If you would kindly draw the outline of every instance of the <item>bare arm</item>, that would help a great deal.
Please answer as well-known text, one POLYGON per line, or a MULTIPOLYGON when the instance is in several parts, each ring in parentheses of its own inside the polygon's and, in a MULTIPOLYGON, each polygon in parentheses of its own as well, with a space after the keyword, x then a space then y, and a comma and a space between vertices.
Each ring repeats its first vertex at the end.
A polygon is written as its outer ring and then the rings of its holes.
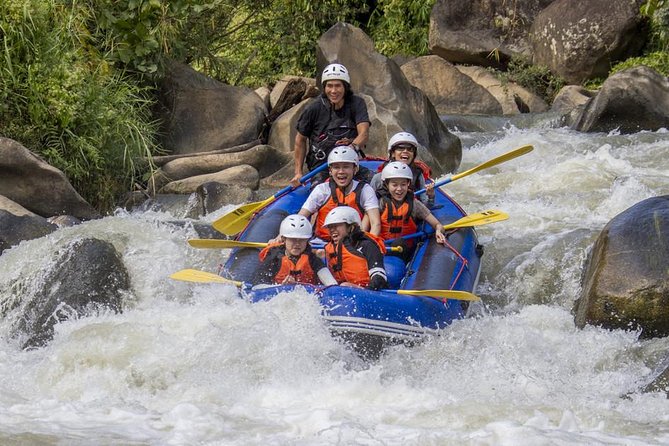
POLYGON ((304 162, 306 157, 307 149, 308 138, 300 133, 298 131, 295 138, 294 148, 294 152, 295 174, 289 183, 294 187, 298 187, 300 184, 299 180, 303 175, 304 162))
POLYGON ((433 214, 430 213, 424 220, 433 227, 435 231, 435 237, 437 242, 442 244, 445 243, 446 239, 443 233, 443 227, 433 214))
POLYGON ((368 232, 374 235, 379 235, 381 230, 380 212, 378 208, 374 208, 366 211, 366 214, 369 218, 369 225, 370 227, 368 232))
POLYGON ((353 140, 352 144, 354 144, 361 147, 365 147, 368 141, 370 124, 369 122, 361 122, 356 125, 358 136, 353 140))

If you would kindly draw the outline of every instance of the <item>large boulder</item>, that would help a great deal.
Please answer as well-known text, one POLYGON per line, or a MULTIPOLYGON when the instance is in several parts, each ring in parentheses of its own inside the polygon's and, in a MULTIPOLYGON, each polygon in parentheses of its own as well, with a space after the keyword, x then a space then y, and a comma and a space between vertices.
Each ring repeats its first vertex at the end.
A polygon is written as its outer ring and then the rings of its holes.
POLYGON ((471 78, 460 71, 452 64, 438 56, 431 55, 417 58, 402 65, 401 70, 413 86, 417 87, 426 94, 440 115, 455 114, 474 114, 497 115, 502 114, 502 107, 495 97, 482 86, 475 82, 471 78))
POLYGON ((555 0, 552 4, 539 13, 532 24, 530 32, 533 50, 533 64, 546 66, 572 84, 579 84, 588 79, 606 76, 615 62, 637 54, 645 42, 645 30, 639 9, 644 0, 555 0))
POLYGON ((99 213, 76 192, 63 172, 49 164, 16 141, 0 137, 0 194, 17 203, 35 214, 45 217, 65 214, 74 216, 80 219, 91 219, 100 217, 99 213))
POLYGON ((459 165, 462 154, 461 141, 449 132, 426 95, 417 88, 411 85, 395 62, 375 51, 373 42, 362 30, 349 24, 338 23, 321 36, 318 43, 317 56, 319 72, 329 63, 336 61, 345 65, 350 71, 353 91, 358 93, 366 100, 371 121, 370 136, 365 154, 383 157, 387 157, 386 143, 393 134, 403 130, 412 132, 423 145, 418 155, 431 166, 436 175, 454 171, 459 165))
POLYGON ((259 145, 240 152, 220 154, 212 154, 179 158, 168 162, 155 172, 150 185, 152 190, 159 190, 166 184, 170 182, 196 176, 215 173, 234 167, 242 165, 249 165, 256 169, 262 177, 270 175, 283 165, 292 159, 291 155, 267 145, 259 145))
POLYGON ((609 132, 616 129, 625 134, 648 130, 655 131, 661 128, 669 128, 669 78, 661 75, 654 70, 644 66, 639 66, 615 73, 605 81, 597 95, 587 103, 573 126, 575 130, 587 132, 609 132))
POLYGON ((429 28, 429 48, 431 53, 439 56, 455 64, 466 64, 504 68, 513 56, 531 58, 531 47, 527 37, 527 32, 536 15, 555 0, 534 0, 519 2, 510 2, 506 0, 472 0, 468 1, 446 0, 437 0, 432 10, 429 28))
POLYGON ((214 150, 239 145, 256 139, 264 132, 267 110, 263 101, 254 91, 248 88, 227 85, 201 74, 187 65, 170 62, 161 89, 159 100, 161 107, 158 114, 163 124, 163 146, 173 154, 184 154, 214 150))
POLYGON ((548 105, 541 97, 519 85, 514 82, 503 82, 488 70, 482 67, 456 65, 457 69, 487 90, 497 101, 501 106, 503 115, 513 115, 523 113, 539 113, 544 112, 548 109, 548 105))
POLYGON ((57 226, 48 222, 45 218, 34 214, 18 204, 1 195, 0 196, 0 254, 6 249, 18 244, 23 240, 28 240, 41 237, 50 233, 56 230, 57 226))
POLYGON ((644 200, 614 217, 603 229, 594 245, 585 268, 582 293, 575 306, 575 321, 577 326, 596 325, 609 329, 642 330, 641 336, 645 338, 669 335, 669 239, 669 195, 644 200))
MULTIPOLYGON (((298 119, 306 107, 309 103, 311 99, 306 99, 289 109, 280 115, 273 121, 268 138, 268 144, 273 147, 286 152, 291 152, 294 148, 294 142, 297 131, 296 127, 298 119)), ((289 181, 292 177, 292 174, 288 179, 289 181)))
POLYGON ((121 312, 123 307, 123 300, 130 292, 130 282, 129 275, 119 254, 111 243, 95 239, 80 239, 74 241, 64 248, 58 257, 51 262, 45 262, 45 268, 50 268, 43 273, 37 288, 34 294, 24 293, 24 299, 16 303, 10 311, 21 313, 12 329, 13 336, 22 339, 23 348, 32 348, 45 345, 53 336, 55 324, 68 319, 82 317, 102 311, 121 312))
POLYGON ((259 177, 258 171, 254 167, 245 164, 241 164, 214 173, 198 175, 182 179, 169 182, 158 191, 162 194, 188 194, 195 193, 199 187, 208 182, 214 182, 232 185, 236 185, 252 189, 258 189, 259 177))

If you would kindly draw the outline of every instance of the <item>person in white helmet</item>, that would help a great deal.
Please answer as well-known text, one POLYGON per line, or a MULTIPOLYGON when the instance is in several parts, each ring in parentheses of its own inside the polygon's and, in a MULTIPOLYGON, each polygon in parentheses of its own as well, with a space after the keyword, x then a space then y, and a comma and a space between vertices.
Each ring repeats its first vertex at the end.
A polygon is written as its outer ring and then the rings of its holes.
POLYGON ((318 285, 336 285, 337 281, 321 259, 311 249, 308 242, 312 235, 312 226, 308 219, 300 215, 294 214, 288 216, 281 222, 279 234, 280 238, 278 242, 270 244, 259 253, 259 257, 262 262, 251 281, 254 285, 267 283, 276 284, 283 284, 300 283, 318 285))
POLYGON ((360 227, 361 221, 357 210, 347 206, 338 206, 329 211, 324 221, 324 225, 330 233, 330 241, 325 247, 325 251, 328 267, 337 281, 343 286, 366 287, 375 290, 387 288, 387 276, 384 267, 384 254, 386 250, 382 240, 362 231, 360 227))
POLYGON ((362 221, 362 228, 377 236, 381 229, 378 199, 376 194, 369 184, 355 180, 354 176, 358 169, 359 163, 356 151, 351 146, 336 146, 328 156, 328 165, 330 177, 327 181, 314 187, 298 213, 308 218, 316 213, 315 228, 315 236, 325 241, 329 241, 330 235, 325 227, 324 222, 327 215, 333 208, 340 206, 350 206, 357 211, 362 221))
POLYGON ((381 228, 380 237, 384 240, 398 240, 395 244, 404 247, 400 256, 407 260, 412 255, 413 241, 405 241, 401 237, 417 232, 419 222, 424 221, 434 228, 436 241, 442 244, 446 241, 442 225, 423 203, 414 197, 413 193, 410 189, 410 185, 414 178, 413 173, 408 165, 400 161, 392 161, 387 164, 381 173, 382 179, 382 187, 378 190, 381 218, 381 228))
MULTIPOLYGON (((299 186, 299 180, 304 174, 305 161, 309 171, 325 163, 330 152, 335 147, 341 145, 351 145, 364 158, 362 150, 367 142, 371 123, 364 99, 352 93, 349 72, 343 64, 333 63, 324 68, 321 78, 322 94, 313 100, 305 109, 299 118, 296 126, 297 132, 294 144, 295 175, 289 183, 295 187, 299 186)), ((370 181, 372 174, 365 168, 358 173, 357 179, 370 181)), ((327 173, 322 172, 311 179, 314 185, 327 179, 327 173)))
POLYGON ((430 169, 426 164, 416 159, 418 150, 420 145, 414 135, 408 132, 398 132, 391 137, 388 143, 388 151, 389 159, 379 167, 379 171, 375 174, 370 183, 373 188, 378 191, 382 186, 381 172, 388 163, 394 161, 400 161, 408 165, 411 169, 413 175, 413 179, 410 185, 410 190, 414 191, 426 189, 425 193, 420 195, 419 199, 429 207, 433 207, 435 196, 434 183, 426 184, 426 180, 430 175, 430 169))

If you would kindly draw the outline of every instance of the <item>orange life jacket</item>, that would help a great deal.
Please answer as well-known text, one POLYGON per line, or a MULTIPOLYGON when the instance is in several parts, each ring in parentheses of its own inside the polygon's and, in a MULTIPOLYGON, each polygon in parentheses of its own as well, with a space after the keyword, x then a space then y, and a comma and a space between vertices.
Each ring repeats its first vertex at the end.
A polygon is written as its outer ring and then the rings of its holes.
POLYGON ((272 243, 259 252, 259 257, 262 263, 267 258, 277 258, 280 262, 279 270, 275 275, 273 279, 275 283, 280 284, 289 275, 293 276, 296 282, 317 285, 320 283, 317 277, 317 273, 313 271, 310 261, 310 255, 314 255, 308 247, 294 263, 289 256, 285 255, 285 245, 282 243, 272 243))
POLYGON ((397 207, 396 202, 388 197, 381 197, 383 211, 381 215, 381 226, 380 237, 384 240, 390 240, 417 232, 417 225, 412 216, 413 210, 413 203, 414 199, 412 193, 408 193, 403 202, 397 207))
MULTIPOLYGON (((367 287, 370 282, 369 265, 367 259, 363 253, 357 250, 351 237, 347 235, 336 245, 331 241, 325 246, 325 250, 328 266, 338 283, 348 282, 362 286, 367 287)), ((386 248, 382 240, 378 237, 364 231, 361 236, 375 242, 382 254, 386 254, 386 248)))
POLYGON ((345 195, 341 189, 337 187, 334 181, 328 180, 330 185, 331 195, 321 208, 318 211, 315 228, 315 236, 321 238, 322 240, 329 241, 330 237, 328 230, 324 226, 325 217, 333 209, 338 206, 348 206, 357 210, 362 220, 364 213, 361 202, 361 192, 366 183, 359 182, 355 188, 345 195))

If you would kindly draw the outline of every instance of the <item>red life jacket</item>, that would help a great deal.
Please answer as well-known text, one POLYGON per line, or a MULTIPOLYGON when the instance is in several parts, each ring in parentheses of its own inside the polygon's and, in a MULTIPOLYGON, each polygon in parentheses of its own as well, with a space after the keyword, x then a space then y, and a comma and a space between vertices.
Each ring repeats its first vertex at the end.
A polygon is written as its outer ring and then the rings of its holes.
POLYGON ((358 182, 357 186, 346 195, 336 185, 334 181, 328 180, 331 192, 330 197, 318 211, 315 227, 315 236, 327 241, 331 239, 328 230, 324 226, 325 217, 333 209, 338 206, 349 206, 357 210, 362 220, 364 213, 361 202, 361 192, 366 183, 358 182))
POLYGON ((388 197, 383 197, 380 199, 382 208, 380 237, 384 240, 390 240, 417 232, 417 225, 412 216, 414 200, 412 193, 408 193, 403 202, 397 207, 396 202, 388 197))
MULTIPOLYGON (((362 286, 367 287, 370 282, 369 267, 367 259, 362 252, 356 250, 350 235, 346 235, 335 247, 334 242, 330 242, 325 246, 325 250, 328 266, 338 283, 348 282, 362 286)), ((382 240, 378 237, 366 232, 361 236, 376 243, 382 254, 386 254, 386 249, 382 240)))
POLYGON ((294 263, 289 256, 285 255, 285 245, 281 243, 272 243, 259 252, 259 257, 262 263, 266 259, 272 259, 276 258, 280 262, 279 269, 273 279, 275 283, 280 284, 289 275, 293 276, 296 282, 317 285, 320 283, 317 278, 317 273, 313 271, 310 261, 310 255, 315 255, 307 248, 294 263))

